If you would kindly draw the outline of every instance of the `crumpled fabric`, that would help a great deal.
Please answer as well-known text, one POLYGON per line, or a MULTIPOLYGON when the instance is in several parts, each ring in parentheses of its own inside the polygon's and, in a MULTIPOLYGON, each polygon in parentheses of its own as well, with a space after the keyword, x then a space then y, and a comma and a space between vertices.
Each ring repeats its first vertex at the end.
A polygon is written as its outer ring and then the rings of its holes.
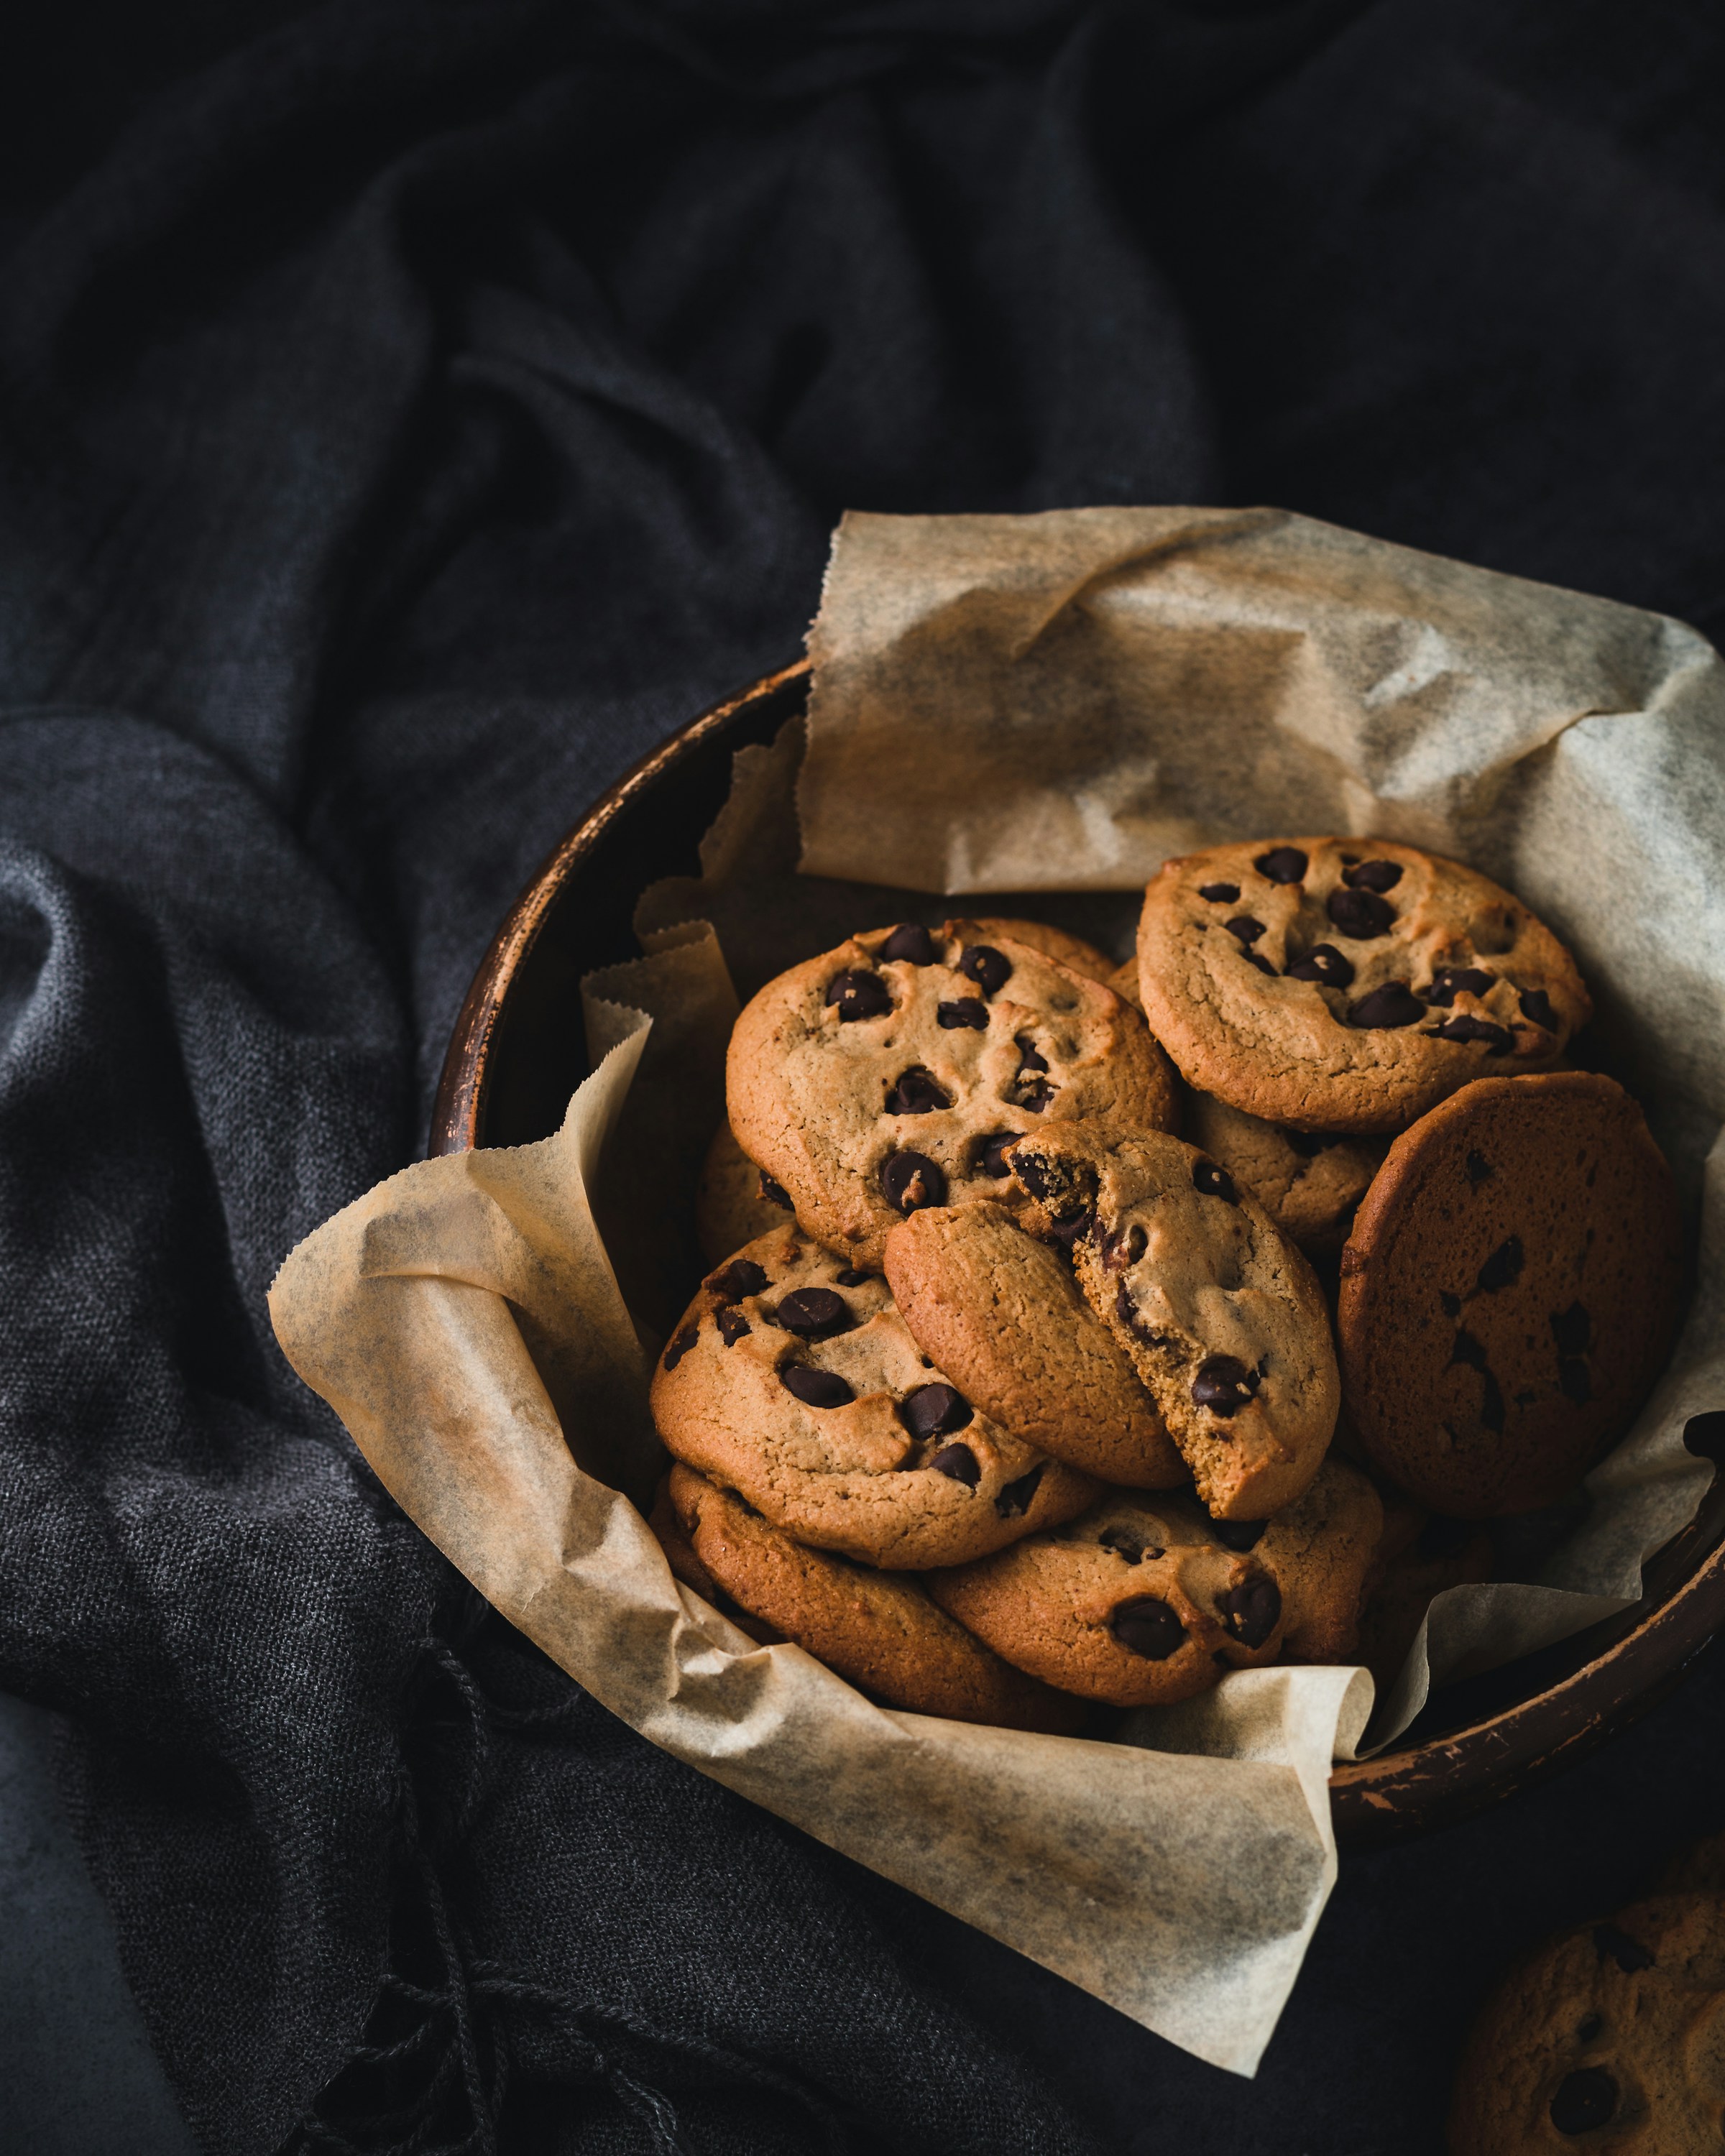
MULTIPOLYGON (((416 1152, 459 994, 514 892, 580 810, 638 755, 713 698, 796 652, 839 512, 1258 501, 1718 625, 1725 392, 1725 31, 1703 10, 1491 0, 1086 6, 1063 0, 357 0, 42 14, 33 58, 5 71, 0 383, 0 1683, 64 1716, 65 1781, 150 2033, 200 2143, 226 2156, 295 2148, 1075 2151, 1123 2141, 1091 2073, 1024 2039, 1062 1992, 649 1749, 478 1611, 279 1357, 263 1306, 275 1265, 315 1224, 416 1152)), ((1134 2039, 1133 2145, 1199 2149, 1222 2112, 1152 2039, 1134 2039)), ((1252 2146, 1307 2145, 1286 2103, 1252 2123, 1252 2146)), ((1429 2095, 1392 2143, 1435 2146, 1429 2095)))

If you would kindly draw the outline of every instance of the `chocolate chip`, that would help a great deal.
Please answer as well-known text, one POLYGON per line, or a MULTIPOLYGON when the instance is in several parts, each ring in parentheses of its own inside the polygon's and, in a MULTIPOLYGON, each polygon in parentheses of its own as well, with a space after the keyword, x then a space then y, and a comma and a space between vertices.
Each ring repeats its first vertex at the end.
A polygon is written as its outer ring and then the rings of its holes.
POLYGON ((1221 1417, 1231 1419, 1257 1392, 1260 1382, 1259 1373, 1233 1356, 1219 1354, 1210 1356, 1201 1363, 1190 1390, 1194 1403, 1221 1417))
POLYGON ((1231 919, 1224 924, 1227 932, 1235 936, 1242 944, 1250 945, 1261 937, 1266 932, 1265 924, 1250 916, 1240 916, 1231 919))
POLYGON ((951 1106, 951 1098, 927 1070, 915 1065, 901 1075, 886 1098, 885 1112, 896 1116, 916 1116, 951 1106))
POLYGON ((1243 948, 1240 954, 1247 963, 1268 977, 1273 978, 1277 978, 1275 967, 1266 957, 1248 948, 1243 948))
POLYGON ((763 1200, 788 1211, 794 1211, 793 1202, 782 1186, 763 1171, 760 1172, 758 1178, 759 1195, 763 1200))
POLYGON ((1371 891, 1354 891, 1343 888, 1332 891, 1325 903, 1328 917, 1339 931, 1353 940, 1371 940, 1387 933, 1395 921, 1395 911, 1387 901, 1371 891))
POLYGON ((1416 1023, 1426 1014, 1425 1007, 1416 999, 1404 983, 1391 982, 1375 988, 1352 1006, 1348 1014, 1349 1024, 1364 1029, 1386 1029, 1404 1027, 1416 1023))
POLYGON ((1577 2137, 1610 2121, 1616 2109, 1619 2091, 1615 2077, 1603 2067, 1586 2067, 1570 2072, 1559 2085, 1549 2104, 1548 2115, 1556 2130, 1568 2137, 1577 2137))
POLYGON ((1332 945, 1319 942, 1306 956, 1286 968, 1287 978, 1316 982, 1341 990, 1353 983, 1356 971, 1351 962, 1332 945))
POLYGON ((874 1276, 866 1271, 847 1268, 839 1271, 836 1276, 837 1283, 841 1286, 853 1288, 866 1284, 874 1276))
POLYGON ((876 955, 879 960, 906 962, 916 966, 927 966, 936 963, 936 954, 931 933, 926 927, 912 923, 905 923, 896 927, 879 949, 876 955))
POLYGON ((1631 1974, 1655 1966, 1656 1958, 1649 1949, 1619 1928, 1608 1922, 1594 1927, 1592 1937, 1599 1959, 1612 1958, 1622 1972, 1631 1974))
POLYGON ((737 1258, 708 1279, 706 1285, 709 1291, 732 1302, 739 1301, 747 1296, 762 1293, 768 1285, 768 1276, 758 1264, 743 1258, 737 1258))
POLYGON ((1010 1165, 1004 1158, 1004 1149, 1013 1142, 1019 1133, 1006 1131, 987 1134, 978 1142, 973 1173, 991 1178, 1003 1178, 1012 1172, 1010 1165))
POLYGON ((782 1386, 804 1404, 819 1409, 833 1409, 851 1403, 855 1396, 850 1385, 839 1374, 797 1363, 783 1366, 778 1373, 782 1386))
POLYGON ((1343 882, 1350 888, 1380 894, 1389 891, 1400 880, 1404 871, 1401 865, 1382 859, 1364 861, 1344 869, 1343 882))
POLYGON ((910 1433, 920 1440, 937 1434, 949 1434, 967 1426, 973 1418, 973 1408, 954 1387, 940 1381, 920 1386, 907 1394, 896 1406, 898 1418, 910 1433))
POLYGON ((1109 1629, 1116 1639, 1130 1651, 1143 1658, 1153 1661, 1163 1661, 1177 1652, 1186 1639, 1185 1629, 1167 1602, 1151 1595, 1132 1598, 1116 1605, 1109 1618, 1109 1629))
POLYGON ((1240 896, 1239 885, 1224 882, 1216 882, 1199 887, 1199 895, 1206 901, 1215 903, 1230 903, 1237 901, 1240 896))
POLYGON ((1025 1034, 1014 1035, 1014 1044, 1019 1052, 1020 1059, 1018 1069, 1020 1075, 1027 1071, 1046 1072, 1050 1067, 1046 1060, 1039 1051, 1030 1036, 1025 1034))
POLYGON ((1505 1427, 1506 1408, 1500 1385, 1494 1374, 1488 1369, 1483 1373, 1482 1399, 1479 1417, 1484 1426, 1500 1435, 1505 1427))
POLYGON ((1261 1646, 1272 1634, 1281 1614, 1281 1596, 1275 1582, 1260 1576, 1234 1588, 1223 1598, 1221 1607, 1226 1627, 1235 1639, 1251 1650, 1261 1646))
POLYGON ((952 1444, 942 1448, 927 1464, 930 1470, 963 1484, 973 1491, 979 1483, 981 1470, 975 1455, 969 1447, 962 1444, 952 1444))
POLYGON ((1432 1029, 1427 1038, 1440 1038, 1461 1044, 1484 1045, 1491 1054, 1503 1054, 1512 1045, 1512 1036, 1507 1028, 1466 1013, 1450 1018, 1432 1029))
POLYGON ((1308 857, 1301 850, 1290 846, 1281 846, 1270 850, 1255 860, 1254 866, 1259 873, 1272 882, 1280 885, 1298 884, 1307 872, 1308 857))
POLYGON ((1034 1078, 1026 1081, 1017 1088, 1017 1103, 1033 1113, 1042 1113, 1055 1097, 1057 1090, 1045 1079, 1034 1078))
POLYGON ((736 1344, 737 1341, 750 1333, 752 1330, 748 1319, 741 1311, 733 1307, 725 1307, 716 1312, 716 1323, 724 1345, 727 1348, 736 1344))
POLYGON ((1455 1337, 1450 1362, 1451 1367, 1461 1364, 1484 1372, 1488 1367, 1486 1352, 1482 1343, 1464 1329, 1455 1337))
POLYGON ((993 947, 981 944, 969 947, 962 952, 957 968, 981 988, 985 997, 997 993, 1013 973, 1012 962, 1002 952, 993 947))
POLYGON ((1512 1236, 1496 1250, 1481 1267, 1477 1278, 1478 1290, 1487 1292, 1497 1291, 1514 1283, 1520 1276, 1524 1260, 1524 1252, 1519 1237, 1512 1236))
POLYGON ((1118 1271, 1137 1263, 1142 1259, 1147 1246, 1147 1232, 1137 1223, 1129 1228, 1104 1237, 1102 1247, 1104 1265, 1109 1270, 1118 1271))
POLYGON ((964 1029, 986 1030, 988 1021, 987 1004, 979 998, 968 998, 963 999, 941 1002, 937 1004, 937 1017, 939 1027, 945 1030, 964 1029))
POLYGON ((1065 1163, 1045 1158, 1027 1146, 1021 1146, 1014 1152, 1011 1167, 1028 1195, 1045 1205, 1058 1221, 1094 1215, 1098 1187, 1096 1171, 1086 1163, 1065 1163))
POLYGON ((944 1205, 948 1193, 945 1173, 935 1162, 917 1152, 905 1150, 890 1155, 880 1170, 880 1186, 888 1203, 898 1212, 907 1214, 926 1207, 944 1205))
POLYGON ((841 1024, 884 1015, 893 1008, 886 984, 876 973, 857 970, 839 973, 829 983, 824 1000, 828 1006, 837 1006, 841 1024))
POLYGON ((1597 2039, 1603 2027, 1603 2018, 1594 2012, 1586 2015, 1578 2027, 1576 2033, 1578 2041, 1584 2045, 1590 2045, 1597 2039))
POLYGON ((1125 1527, 1114 1526, 1106 1529, 1098 1537, 1099 1546, 1122 1557, 1130 1563, 1140 1563, 1145 1556, 1145 1546, 1141 1537, 1125 1527))
POLYGON ((1024 1515, 1028 1512, 1045 1471, 1045 1464, 1040 1464, 1016 1480, 1004 1486, 994 1500, 997 1514, 1004 1518, 1024 1515))
POLYGON ((1452 1005, 1456 993, 1464 993, 1477 997, 1485 996, 1494 984, 1493 977, 1478 968, 1446 968, 1436 970, 1430 985, 1423 993, 1429 1004, 1447 1008, 1452 1005))
POLYGON ((1559 1029, 1559 1021, 1547 991, 1541 989, 1521 991, 1519 1000, 1521 1012, 1528 1019, 1545 1030, 1554 1033, 1559 1029))
POLYGON ((1491 1179, 1495 1172, 1491 1163, 1476 1150, 1471 1149, 1465 1158, 1465 1170, 1471 1186, 1476 1188, 1486 1180, 1491 1179))
POLYGON ((1211 1531, 1224 1547, 1237 1553, 1243 1553, 1254 1548, 1263 1534, 1268 1523, 1265 1521, 1227 1521, 1213 1519, 1210 1522, 1211 1531))
POLYGON ((776 1323, 798 1337, 813 1340, 826 1339, 855 1328, 857 1319, 842 1297, 832 1290, 818 1286, 796 1290, 783 1297, 772 1314, 776 1323))
POLYGON ((1558 1378, 1560 1389, 1571 1402, 1578 1406, 1588 1404, 1591 1397, 1590 1377, 1586 1363, 1579 1358, 1563 1358, 1559 1361, 1558 1378))
POLYGON ((1417 1544, 1420 1555, 1430 1561, 1460 1554, 1476 1531, 1472 1523, 1435 1514, 1421 1528, 1417 1544))
POLYGON ((1219 1164, 1207 1159, 1200 1159, 1193 1165, 1193 1180, 1194 1186, 1201 1194, 1216 1197, 1230 1204, 1239 1204, 1238 1192, 1231 1175, 1219 1164))
POLYGON ((685 1354, 696 1345, 698 1335, 696 1326, 691 1325, 683 1328, 673 1338, 668 1346, 663 1358, 662 1366, 666 1372, 673 1371, 685 1354))
POLYGON ((1589 1313, 1578 1301, 1572 1303, 1565 1312, 1552 1315, 1549 1322, 1555 1343, 1561 1355, 1581 1355, 1587 1353, 1591 1344, 1591 1328, 1589 1313))
POLYGON ((1453 1318, 1460 1316, 1462 1306, 1461 1298, 1445 1291, 1440 1291, 1440 1301, 1445 1313, 1453 1318))

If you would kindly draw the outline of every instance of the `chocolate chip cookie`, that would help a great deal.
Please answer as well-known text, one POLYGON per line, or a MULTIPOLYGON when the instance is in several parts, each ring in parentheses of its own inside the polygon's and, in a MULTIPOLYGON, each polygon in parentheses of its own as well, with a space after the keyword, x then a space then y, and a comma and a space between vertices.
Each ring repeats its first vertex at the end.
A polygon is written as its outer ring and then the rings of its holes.
POLYGON ((1671 1178, 1634 1101, 1606 1076, 1573 1072, 1476 1081, 1440 1105, 1394 1143, 1360 1209, 1342 1258, 1337 1329, 1349 1415, 1373 1465, 1435 1511, 1467 1519, 1524 1512, 1556 1502, 1626 1429, 1666 1358, 1680 1303, 1682 1255, 1671 1178))
POLYGON ((1255 1553, 1224 1548, 1199 1509, 1186 1498, 1117 1490, 1106 1492, 1080 1517, 973 1565, 925 1575, 928 1590, 940 1604, 1010 1663, 1063 1690, 1123 1707, 1168 1704, 1208 1690, 1227 1666, 1273 1661, 1282 1644, 1284 1618, 1280 1590, 1255 1553))
POLYGON ((1333 1455, 1326 1458, 1307 1491, 1266 1522, 1214 1522, 1210 1530, 1230 1548, 1251 1551, 1280 1590, 1284 1611, 1281 1659, 1292 1663, 1340 1664, 1359 1660, 1361 1620, 1368 1584, 1377 1567, 1384 1527, 1384 1506, 1368 1477, 1333 1455))
POLYGON ((1011 1138, 1041 1124, 1107 1116, 1129 1127, 1162 1127, 1174 1114, 1172 1074, 1139 1015, 1102 984, 1070 972, 1024 943, 970 940, 961 921, 937 932, 911 925, 870 932, 780 976, 754 997, 737 1021, 726 1062, 729 1120, 745 1152, 790 1196, 804 1230, 863 1266, 878 1266, 886 1232, 915 1209, 1005 1194, 1002 1148, 1011 1138))
POLYGON ((1074 1733, 1085 1719, 1082 1704, 1045 1686, 1004 1662, 941 1609, 911 1575, 880 1572, 797 1543, 736 1496, 686 1466, 677 1466, 668 1478, 667 1502, 683 1545, 716 1590, 774 1635, 793 1641, 845 1678, 887 1703, 914 1712, 1047 1733, 1074 1733))
POLYGON ((1196 1482, 1199 1496, 1215 1518, 1263 1519, 1293 1502, 1313 1481, 1334 1432, 1340 1394, 1327 1310, 1308 1261, 1221 1165, 1196 1147, 1162 1132, 1112 1133, 1090 1126, 1052 1127, 1015 1142, 1006 1155, 1015 1180, 1031 1200, 1025 1224, 1069 1245, 1082 1294, 1127 1356, 1196 1482))
POLYGON ((1517 2156, 1576 2148, 1645 2152, 1645 2156, 1689 2156, 1720 2147, 1725 2106, 1725 1902, 1710 1895, 1656 1896, 1621 1911, 1608 1922, 1585 1924, 1550 1943, 1509 1973, 1486 2004, 1458 2066, 1448 2132, 1453 2156, 1517 2156))
POLYGON ((1269 1122, 1312 1132, 1394 1133, 1468 1081, 1488 1074, 1543 1070, 1557 1061, 1591 1010, 1587 992, 1565 947, 1517 899, 1472 870, 1411 847, 1387 841, 1325 838, 1219 846, 1167 863, 1147 888, 1137 953, 1142 1004, 1151 1028, 1191 1085, 1269 1122))
POLYGON ((696 1193, 696 1231, 702 1255, 708 1265, 716 1266, 746 1244, 788 1223, 793 1212, 788 1197, 746 1156, 726 1122, 717 1129, 706 1156, 696 1193))
POLYGON ((706 1282, 660 1357, 650 1394, 653 1418, 671 1455, 733 1490, 795 1539, 894 1570, 964 1562, 1081 1510, 1094 1493, 1090 1479, 1009 1434, 982 1412, 916 1348, 880 1275, 856 1270, 791 1226, 750 1244, 706 1282))
POLYGON ((762 1645, 780 1642, 785 1635, 738 1604, 716 1580, 698 1555, 671 1499, 672 1473, 693 1474, 693 1470, 674 1469, 660 1478, 647 1520, 675 1578, 694 1589, 747 1635, 762 1645))
POLYGON ((1285 1128, 1232 1106, 1212 1095, 1188 1092, 1181 1127, 1184 1136, 1221 1166, 1261 1204, 1279 1228, 1309 1255, 1322 1256, 1340 1250, 1353 1214, 1388 1149, 1386 1139, 1318 1135, 1285 1128))

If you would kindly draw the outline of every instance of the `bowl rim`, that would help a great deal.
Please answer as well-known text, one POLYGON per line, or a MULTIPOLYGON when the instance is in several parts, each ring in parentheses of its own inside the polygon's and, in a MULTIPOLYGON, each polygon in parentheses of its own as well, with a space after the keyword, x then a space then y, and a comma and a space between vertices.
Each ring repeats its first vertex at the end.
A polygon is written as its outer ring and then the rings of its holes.
MULTIPOLYGON (((1342 1845, 1361 1847, 1453 1824, 1580 1757, 1663 1699, 1725 1621, 1725 1532, 1662 1594, 1645 1584, 1637 1619, 1574 1670, 1534 1692, 1410 1744, 1334 1766, 1330 1778, 1332 1821, 1342 1845)), ((433 1156, 471 1149, 479 1141, 491 1055, 509 992, 559 896, 603 834, 634 801, 697 750, 765 701, 811 675, 806 656, 772 671, 710 706, 641 757, 572 826, 529 880, 495 933, 473 978, 453 1029, 433 1108, 429 1150, 433 1156)), ((1685 1528, 1658 1556, 1678 1564, 1699 1522, 1685 1528)))

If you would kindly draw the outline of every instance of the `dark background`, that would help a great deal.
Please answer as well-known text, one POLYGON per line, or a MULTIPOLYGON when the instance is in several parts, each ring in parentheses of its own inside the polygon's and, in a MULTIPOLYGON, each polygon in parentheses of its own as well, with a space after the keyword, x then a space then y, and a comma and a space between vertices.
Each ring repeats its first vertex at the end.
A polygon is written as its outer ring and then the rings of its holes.
POLYGON ((1717 1825, 1718 1666, 1562 1780, 1425 1844, 1351 1861, 1258 2082, 1222 2076, 651 1752, 473 1605, 279 1358, 262 1298, 280 1256, 322 1217, 415 1153, 459 996, 508 901, 559 834, 622 767, 710 700, 796 650, 838 512, 1268 501, 1403 542, 1682 614, 1716 635, 1725 611, 1725 26, 1700 5, 1332 0, 1280 7, 727 0, 107 8, 16 10, 0 73, 0 2020, 8 2134, 31 2149, 517 2149, 774 2156, 781 2150, 1435 2152, 1453 2051, 1481 1992, 1513 1950, 1633 1892, 1681 1839, 1717 1825))

